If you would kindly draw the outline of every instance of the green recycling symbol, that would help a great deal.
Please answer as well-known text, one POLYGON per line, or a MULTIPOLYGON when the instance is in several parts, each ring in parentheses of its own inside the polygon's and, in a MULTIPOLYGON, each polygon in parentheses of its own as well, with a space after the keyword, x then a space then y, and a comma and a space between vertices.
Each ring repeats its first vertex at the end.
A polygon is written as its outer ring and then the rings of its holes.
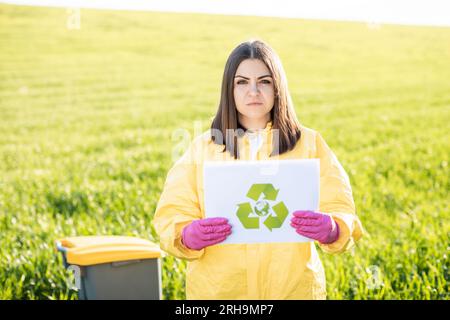
POLYGON ((250 188, 246 196, 256 202, 253 206, 250 202, 246 202, 238 204, 238 208, 236 214, 245 229, 259 229, 260 225, 260 218, 267 217, 263 223, 271 232, 273 228, 280 228, 284 222, 288 214, 288 210, 284 203, 281 201, 271 207, 270 202, 276 201, 279 190, 275 189, 272 184, 253 184, 250 188))

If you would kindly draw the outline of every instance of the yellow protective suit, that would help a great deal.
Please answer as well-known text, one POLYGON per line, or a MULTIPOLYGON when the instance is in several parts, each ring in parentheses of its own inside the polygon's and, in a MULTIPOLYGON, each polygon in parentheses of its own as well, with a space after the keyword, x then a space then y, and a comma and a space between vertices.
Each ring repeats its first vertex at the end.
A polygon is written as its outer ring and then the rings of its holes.
MULTIPOLYGON (((314 242, 298 243, 226 244, 213 245, 199 251, 187 249, 181 242, 182 229, 194 220, 204 218, 203 161, 225 160, 236 161, 228 152, 221 153, 223 147, 212 143, 209 130, 193 141, 186 152, 169 171, 152 223, 160 237, 160 245, 162 249, 173 256, 187 260, 186 289, 186 299, 326 299, 326 281, 323 267, 317 252, 314 242)), ((272 147, 272 123, 269 122, 263 132, 263 143, 256 157, 262 160, 320 158, 320 212, 330 214, 341 228, 338 240, 330 244, 317 244, 327 253, 339 253, 348 250, 362 235, 364 231, 356 214, 349 178, 336 157, 319 133, 301 125, 302 136, 293 150, 276 157, 269 158, 272 147)), ((249 160, 249 140, 247 134, 238 141, 242 160, 249 160)), ((292 211, 286 221, 291 217, 292 211)))

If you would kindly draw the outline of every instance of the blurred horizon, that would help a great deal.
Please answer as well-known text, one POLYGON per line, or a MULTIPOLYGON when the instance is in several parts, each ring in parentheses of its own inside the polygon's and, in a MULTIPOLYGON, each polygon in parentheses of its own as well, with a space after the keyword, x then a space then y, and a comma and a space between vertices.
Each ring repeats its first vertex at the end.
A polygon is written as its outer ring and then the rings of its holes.
POLYGON ((22 5, 57 7, 70 7, 92 9, 100 9, 150 11, 165 12, 177 12, 234 15, 290 18, 339 21, 356 21, 374 24, 389 24, 450 27, 450 3, 443 0, 394 0, 390 1, 382 0, 378 1, 370 0, 346 0, 334 1, 330 0, 302 1, 279 0, 275 2, 270 0, 248 0, 243 2, 238 0, 133 0, 126 1, 113 0, 0 0, 0 3, 22 5))

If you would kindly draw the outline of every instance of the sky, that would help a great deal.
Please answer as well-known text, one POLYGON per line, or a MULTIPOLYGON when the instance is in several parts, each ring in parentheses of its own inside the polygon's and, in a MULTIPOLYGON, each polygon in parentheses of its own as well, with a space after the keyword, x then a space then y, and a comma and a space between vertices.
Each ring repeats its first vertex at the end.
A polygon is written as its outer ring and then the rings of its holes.
POLYGON ((0 0, 1 3, 72 8, 88 8, 124 10, 139 10, 165 12, 184 12, 218 14, 262 16, 343 21, 357 21, 380 24, 420 25, 443 26, 450 27, 450 0, 307 0, 179 0, 0 0))

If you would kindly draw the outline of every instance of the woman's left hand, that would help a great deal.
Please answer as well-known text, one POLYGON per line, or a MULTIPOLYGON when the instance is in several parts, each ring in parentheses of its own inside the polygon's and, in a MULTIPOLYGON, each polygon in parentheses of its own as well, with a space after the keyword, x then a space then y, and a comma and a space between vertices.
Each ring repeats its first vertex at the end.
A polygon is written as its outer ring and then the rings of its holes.
POLYGON ((290 225, 295 229, 297 233, 303 236, 319 241, 320 243, 327 244, 334 242, 338 239, 339 235, 339 228, 338 224, 334 221, 330 215, 318 212, 310 211, 295 211, 293 214, 290 225))

